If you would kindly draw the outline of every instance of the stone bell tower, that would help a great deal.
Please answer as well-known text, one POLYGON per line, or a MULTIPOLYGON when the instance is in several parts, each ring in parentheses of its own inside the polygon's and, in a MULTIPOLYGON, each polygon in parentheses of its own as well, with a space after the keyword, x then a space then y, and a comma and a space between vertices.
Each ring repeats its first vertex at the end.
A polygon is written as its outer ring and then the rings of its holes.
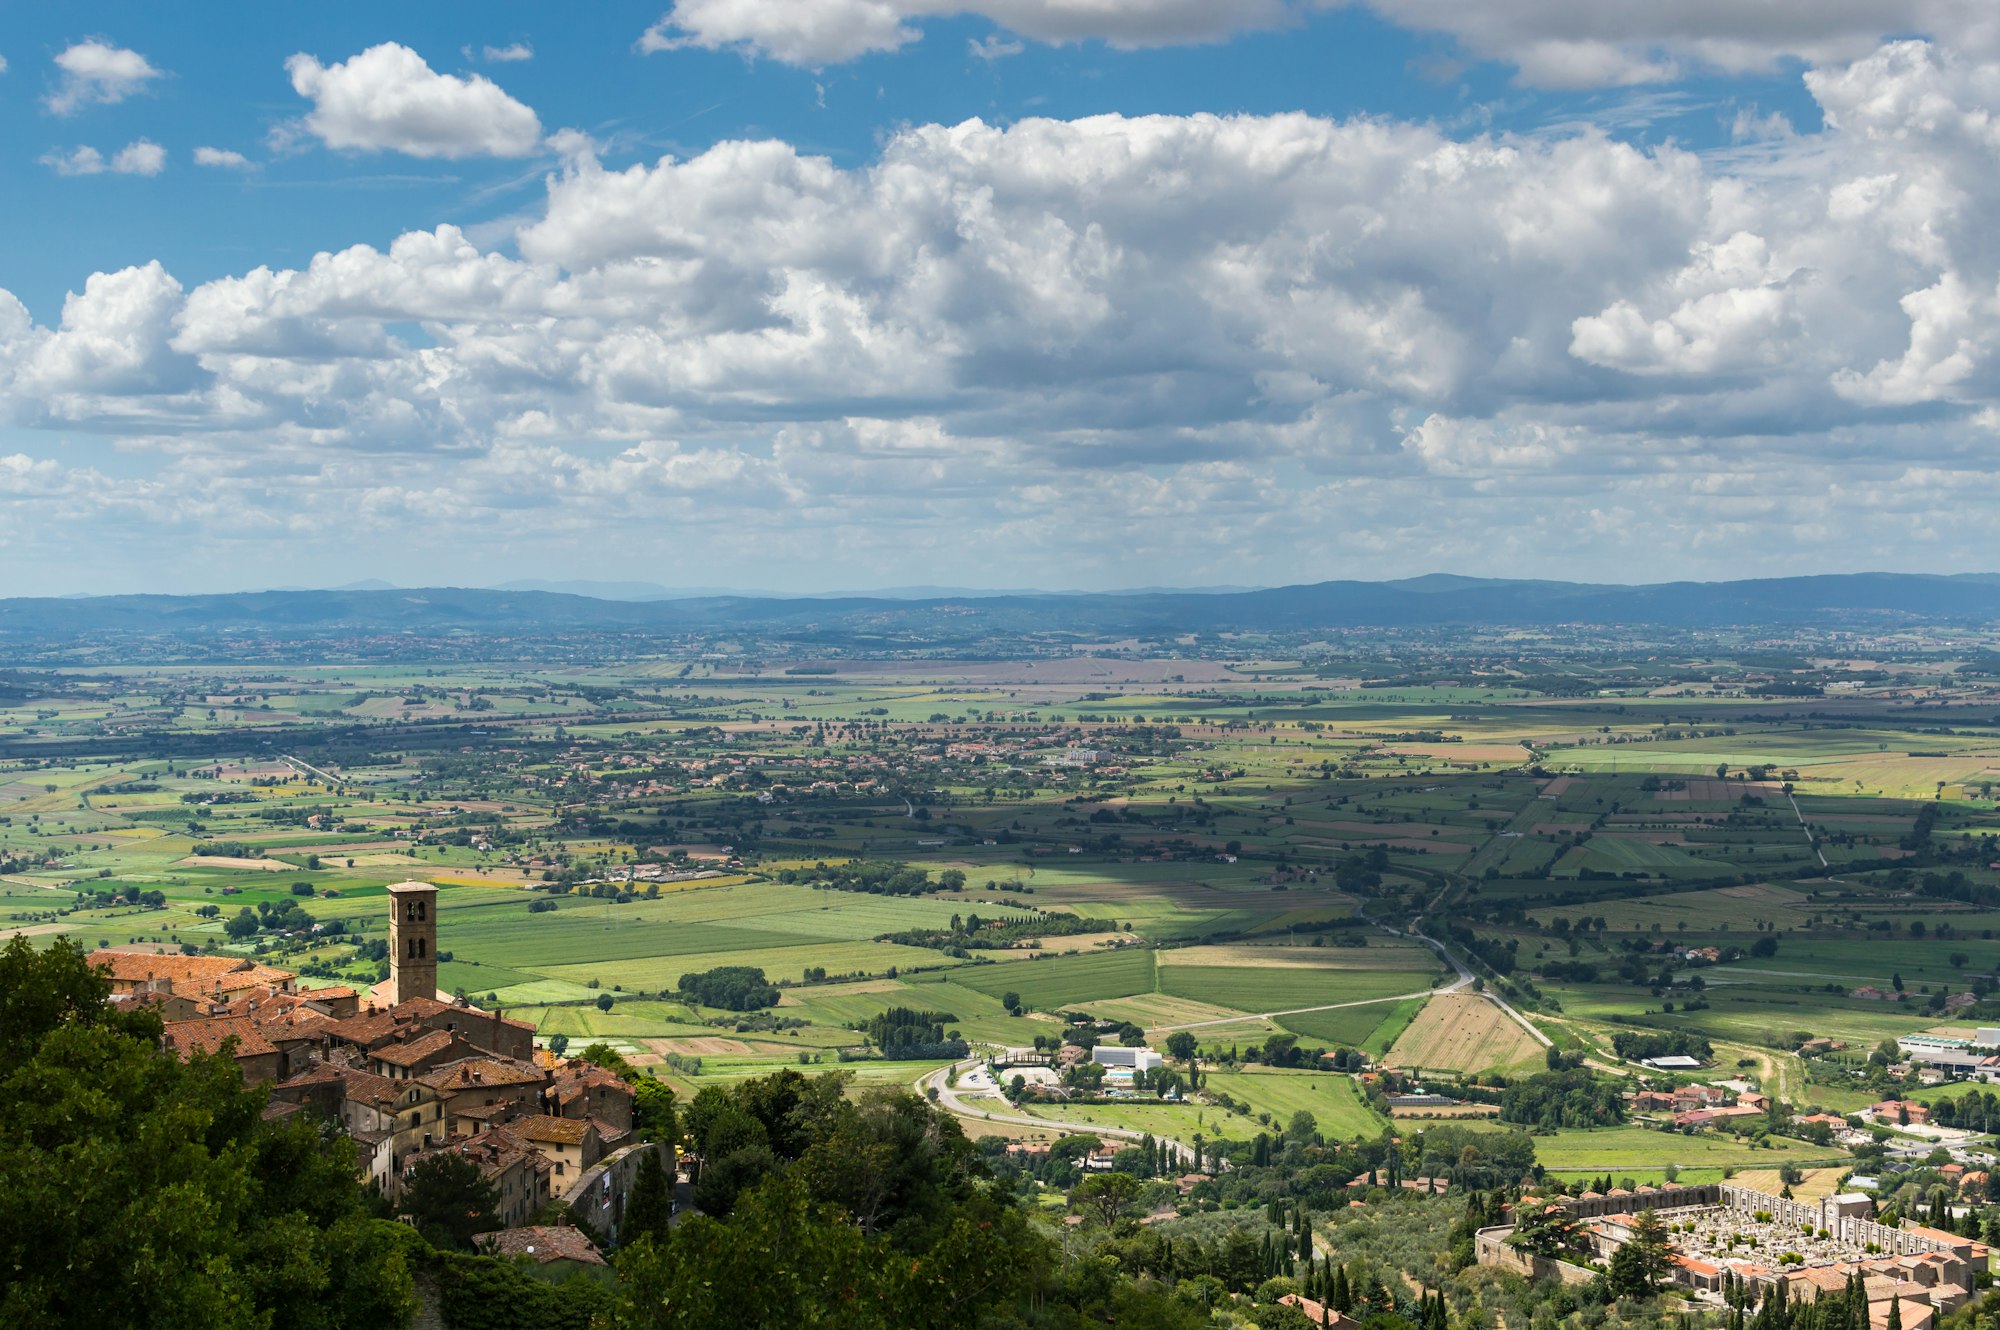
POLYGON ((410 881, 387 887, 391 905, 389 950, 391 998, 397 1004, 413 998, 437 998, 436 913, 437 888, 429 883, 410 881))

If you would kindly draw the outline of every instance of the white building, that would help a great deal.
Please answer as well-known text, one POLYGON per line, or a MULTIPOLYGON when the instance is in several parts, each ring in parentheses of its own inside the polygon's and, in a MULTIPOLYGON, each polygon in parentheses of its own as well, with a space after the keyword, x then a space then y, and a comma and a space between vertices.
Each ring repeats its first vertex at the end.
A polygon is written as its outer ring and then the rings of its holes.
POLYGON ((1149 1048, 1134 1048, 1099 1045, 1092 1049, 1093 1062, 1106 1067, 1150 1072, 1164 1067, 1164 1060, 1160 1054, 1149 1048))
MULTIPOLYGON (((1898 1045, 1904 1057, 1914 1064, 1952 1075, 1990 1078, 2000 1073, 2000 1056, 1972 1042, 1961 1040, 1920 1035, 1900 1037, 1898 1045)), ((1981 1030, 1979 1034, 1999 1033, 1981 1030)))

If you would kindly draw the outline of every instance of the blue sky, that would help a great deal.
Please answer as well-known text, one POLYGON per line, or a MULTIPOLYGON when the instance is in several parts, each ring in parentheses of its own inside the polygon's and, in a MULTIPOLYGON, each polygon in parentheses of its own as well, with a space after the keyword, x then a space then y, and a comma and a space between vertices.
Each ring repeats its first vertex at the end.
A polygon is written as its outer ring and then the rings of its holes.
POLYGON ((1874 568, 1991 569, 1972 531, 1996 497, 1989 458, 2000 423, 2000 255, 1977 221, 1995 201, 1996 21, 1970 0, 1832 1, 1806 15, 1781 0, 1686 0, 1636 15, 1558 0, 1467 7, 1438 0, 680 0, 675 6, 100 4, 17 13, 0 39, 0 440, 0 594, 213 590, 382 578, 406 585, 590 578, 810 590, 919 582, 1107 587, 1469 572, 1623 580, 1874 568))

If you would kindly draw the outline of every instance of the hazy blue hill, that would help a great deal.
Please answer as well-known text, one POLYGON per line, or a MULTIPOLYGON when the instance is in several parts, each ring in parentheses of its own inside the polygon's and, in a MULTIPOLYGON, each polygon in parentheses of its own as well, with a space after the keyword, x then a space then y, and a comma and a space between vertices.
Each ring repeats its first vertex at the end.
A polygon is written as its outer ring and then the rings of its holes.
POLYGON ((183 596, 148 595, 0 600, 0 631, 41 634, 259 631, 296 633, 437 630, 536 632, 592 629, 652 632, 758 628, 806 638, 886 631, 934 630, 956 636, 1029 630, 1124 634, 1236 629, 1297 630, 1354 626, 1611 625, 1713 626, 1868 621, 1991 621, 2000 618, 2000 577, 1981 575, 1856 574, 1707 583, 1681 582, 1629 587, 1434 575, 1397 582, 1338 581, 1251 591, 1100 593, 951 594, 917 598, 886 596, 698 596, 648 600, 586 596, 550 590, 445 588, 266 592, 183 596))

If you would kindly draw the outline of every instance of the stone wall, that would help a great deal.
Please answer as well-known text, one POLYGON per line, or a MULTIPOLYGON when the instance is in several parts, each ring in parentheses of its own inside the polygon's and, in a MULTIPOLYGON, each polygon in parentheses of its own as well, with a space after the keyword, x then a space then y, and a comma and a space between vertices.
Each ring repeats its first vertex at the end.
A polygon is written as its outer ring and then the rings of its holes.
POLYGON ((1512 1224, 1481 1229, 1475 1235, 1476 1260, 1481 1264, 1515 1273, 1530 1279, 1555 1278, 1568 1285, 1581 1285, 1594 1277, 1594 1272, 1571 1263, 1525 1253, 1507 1243, 1514 1231, 1512 1224))
POLYGON ((1769 1212, 1774 1223, 1798 1229, 1824 1229, 1840 1241, 1861 1251, 1872 1243, 1885 1255, 1923 1254, 1929 1252, 1953 1253, 1953 1245, 1915 1232, 1882 1225, 1860 1214, 1843 1213, 1834 1196, 1817 1201, 1790 1200, 1740 1186, 1719 1183, 1720 1206, 1741 1213, 1769 1212))
POLYGON ((1660 1188, 1645 1187, 1635 1191, 1555 1199, 1579 1218, 1599 1218, 1607 1215, 1631 1213, 1651 1209, 1679 1209, 1719 1205, 1721 1184, 1682 1185, 1671 1184, 1660 1188))
MULTIPOLYGON (((645 1153, 660 1148, 651 1143, 639 1143, 622 1148, 584 1172, 561 1198, 574 1217, 596 1234, 615 1242, 626 1202, 645 1153)), ((671 1184, 674 1160, 663 1154, 661 1161, 671 1184)))

